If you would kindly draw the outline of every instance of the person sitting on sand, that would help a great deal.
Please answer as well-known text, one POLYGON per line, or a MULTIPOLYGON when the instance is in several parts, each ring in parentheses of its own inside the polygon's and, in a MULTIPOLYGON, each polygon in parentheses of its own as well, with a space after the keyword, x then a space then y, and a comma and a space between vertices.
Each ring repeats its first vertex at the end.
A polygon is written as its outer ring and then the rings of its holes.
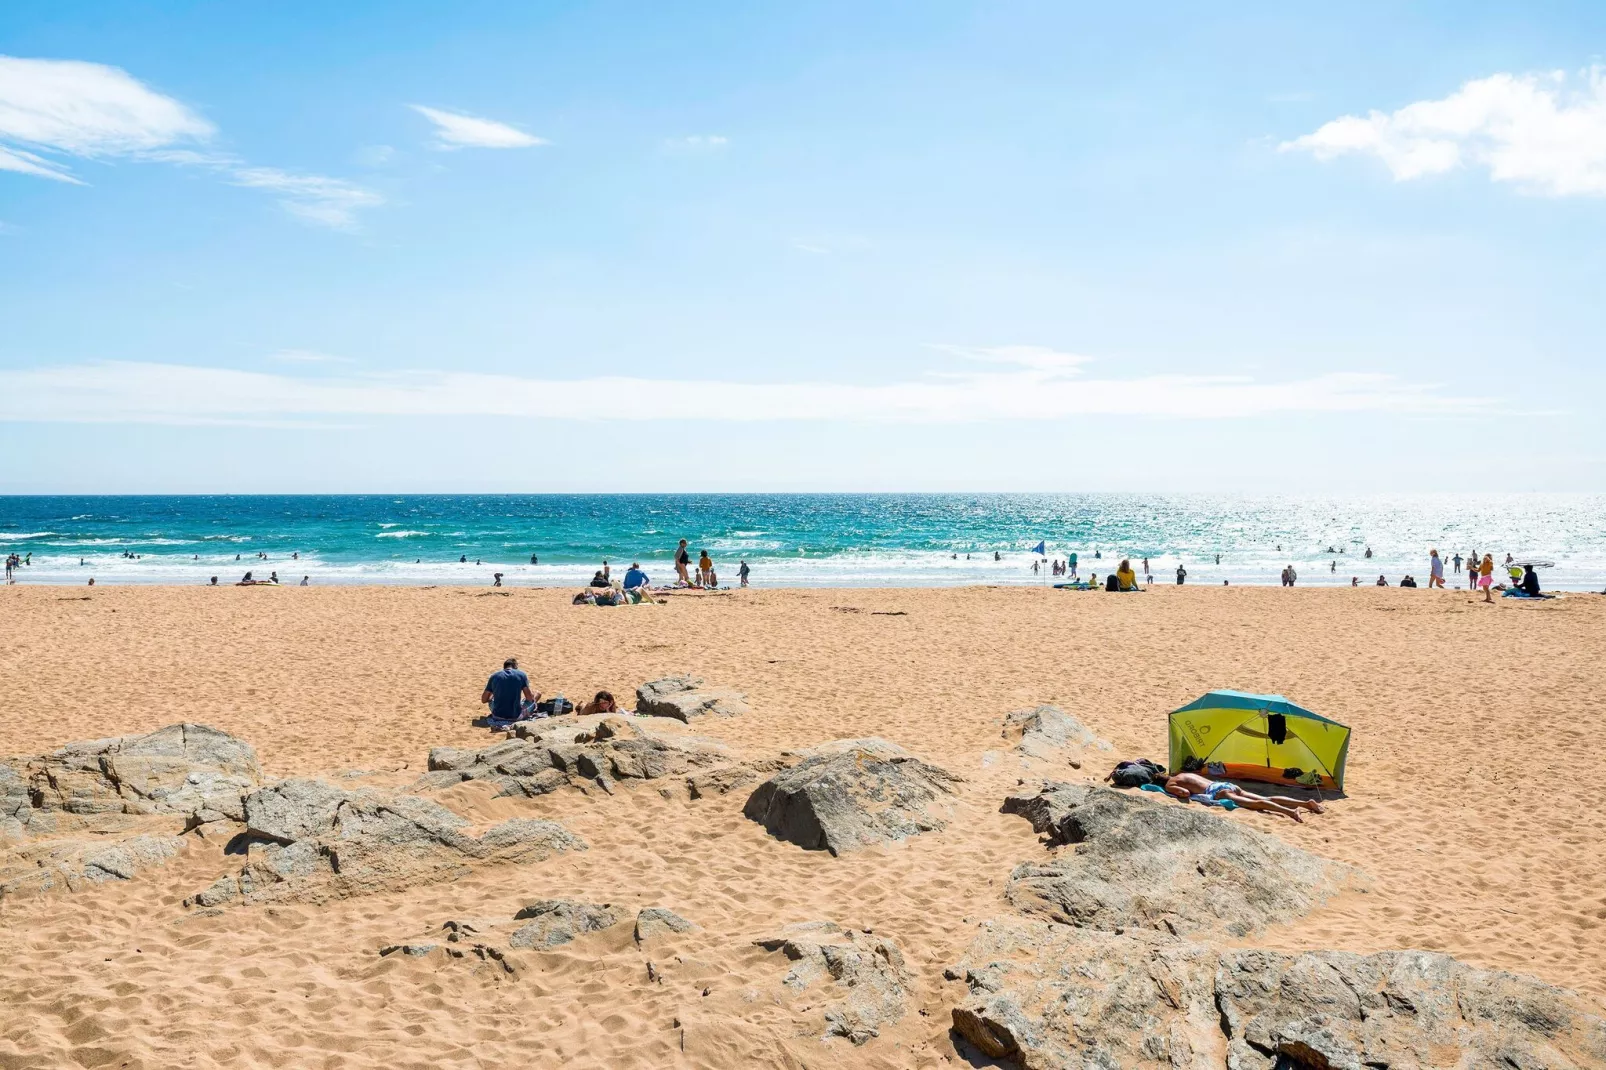
POLYGON ((1131 567, 1128 559, 1122 559, 1116 573, 1119 591, 1137 591, 1137 581, 1135 573, 1131 567))
POLYGON ((527 675, 519 669, 516 658, 505 659, 502 670, 493 674, 488 680, 480 699, 481 703, 490 705, 490 719, 494 722, 511 722, 527 717, 540 697, 539 693, 532 693, 527 675))
POLYGON ((1170 776, 1161 784, 1167 793, 1186 802, 1196 795, 1215 801, 1229 800, 1241 808, 1288 817, 1302 824, 1301 810, 1320 814, 1325 810, 1318 802, 1281 796, 1266 797, 1246 791, 1231 782, 1223 781, 1212 781, 1197 773, 1185 772, 1170 776))
POLYGON ((605 689, 596 693, 592 701, 582 704, 577 711, 580 715, 588 715, 620 713, 617 703, 612 694, 605 689))

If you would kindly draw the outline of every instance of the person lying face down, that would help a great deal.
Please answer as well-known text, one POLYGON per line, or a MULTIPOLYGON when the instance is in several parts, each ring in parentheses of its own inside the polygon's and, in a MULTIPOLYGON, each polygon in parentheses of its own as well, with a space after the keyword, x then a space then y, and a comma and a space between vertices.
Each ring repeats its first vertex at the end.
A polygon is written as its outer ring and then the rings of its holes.
POLYGON ((1213 801, 1229 800, 1242 808, 1284 816, 1302 824, 1301 811, 1324 813, 1323 807, 1317 802, 1280 796, 1267 797, 1248 792, 1228 781, 1212 781, 1197 773, 1184 772, 1169 776, 1162 785, 1167 793, 1183 801, 1189 801, 1195 796, 1202 796, 1213 801))

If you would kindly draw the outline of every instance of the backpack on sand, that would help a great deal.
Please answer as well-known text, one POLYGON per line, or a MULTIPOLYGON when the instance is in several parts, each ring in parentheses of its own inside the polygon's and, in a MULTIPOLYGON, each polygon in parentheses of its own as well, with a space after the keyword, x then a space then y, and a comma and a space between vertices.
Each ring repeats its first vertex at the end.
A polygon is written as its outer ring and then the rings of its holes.
POLYGON ((1145 785, 1158 783, 1166 777, 1165 768, 1146 758, 1134 761, 1124 761, 1119 763, 1111 773, 1110 781, 1119 787, 1141 787, 1145 785))

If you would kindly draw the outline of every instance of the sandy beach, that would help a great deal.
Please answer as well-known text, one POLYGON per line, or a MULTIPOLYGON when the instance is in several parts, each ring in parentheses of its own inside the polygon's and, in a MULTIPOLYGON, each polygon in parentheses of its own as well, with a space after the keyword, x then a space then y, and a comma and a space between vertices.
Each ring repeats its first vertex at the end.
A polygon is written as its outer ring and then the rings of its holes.
POLYGON ((479 783, 450 789, 439 800, 476 823, 521 816, 556 819, 590 845, 542 863, 481 869, 459 880, 317 904, 240 905, 207 917, 182 905, 225 868, 220 843, 193 842, 171 863, 127 881, 0 901, 0 1067, 374 1067, 960 1067, 948 1016, 964 987, 942 977, 986 918, 1009 913, 1000 892, 1011 867, 1044 851, 1027 823, 998 809, 1022 779, 1099 780, 1117 757, 1166 757, 1165 714, 1214 687, 1277 693, 1353 728, 1346 797, 1302 825, 1243 812, 1222 815, 1369 874, 1369 890, 1346 892, 1300 921, 1254 938, 1266 947, 1441 950, 1475 966, 1522 972, 1606 1001, 1606 811, 1589 780, 1606 762, 1606 709, 1600 701, 1606 598, 1576 594, 1534 605, 1482 604, 1464 591, 1157 587, 1138 598, 1032 589, 760 590, 673 597, 664 606, 572 607, 568 589, 33 587, 0 589, 0 755, 37 755, 74 740, 138 733, 186 720, 211 725, 253 743, 267 776, 322 776, 392 788, 413 782, 434 745, 483 746, 492 734, 473 725, 486 676, 513 654, 539 689, 579 700, 604 687, 624 698, 645 680, 686 671, 746 693, 752 712, 693 725, 744 758, 761 759, 833 739, 879 735, 964 778, 947 829, 837 857, 781 842, 741 814, 746 791, 694 801, 644 782, 608 794, 563 790, 532 799, 495 798, 479 783), (700 927, 673 943, 662 982, 651 982, 626 924, 541 953, 518 979, 376 952, 456 917, 507 916, 532 899, 559 896, 677 911, 700 927), (751 941, 785 923, 827 919, 897 940, 913 978, 910 1011, 864 1047, 822 1041, 810 1001, 772 997, 786 965, 751 941), (1039 703, 1056 703, 1115 746, 1108 761, 1027 769, 1002 750, 1001 717, 1039 703))

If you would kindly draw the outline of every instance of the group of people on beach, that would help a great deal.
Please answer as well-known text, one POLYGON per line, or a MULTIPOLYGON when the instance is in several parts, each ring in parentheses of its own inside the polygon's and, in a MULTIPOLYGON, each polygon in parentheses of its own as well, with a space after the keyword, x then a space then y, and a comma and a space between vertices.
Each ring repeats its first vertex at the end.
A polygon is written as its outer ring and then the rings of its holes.
MULTIPOLYGON (((649 577, 638 562, 633 562, 621 581, 614 579, 609 562, 605 559, 588 584, 573 598, 574 604, 609 605, 637 604, 653 600, 653 587, 649 577)), ((707 550, 700 551, 694 578, 689 572, 692 565, 688 541, 680 539, 673 555, 676 578, 673 588, 699 590, 714 590, 719 588, 718 574, 707 550)), ((737 574, 740 586, 744 588, 749 585, 751 571, 746 561, 741 559, 737 574)), ((501 574, 497 574, 495 585, 500 586, 501 574)))
POLYGON ((488 707, 487 724, 494 729, 524 721, 573 712, 582 715, 592 715, 627 712, 620 709, 613 695, 608 690, 598 690, 591 701, 576 707, 560 694, 549 700, 543 700, 541 693, 532 690, 527 674, 519 668, 517 658, 509 657, 504 661, 502 669, 489 677, 479 701, 488 707))

